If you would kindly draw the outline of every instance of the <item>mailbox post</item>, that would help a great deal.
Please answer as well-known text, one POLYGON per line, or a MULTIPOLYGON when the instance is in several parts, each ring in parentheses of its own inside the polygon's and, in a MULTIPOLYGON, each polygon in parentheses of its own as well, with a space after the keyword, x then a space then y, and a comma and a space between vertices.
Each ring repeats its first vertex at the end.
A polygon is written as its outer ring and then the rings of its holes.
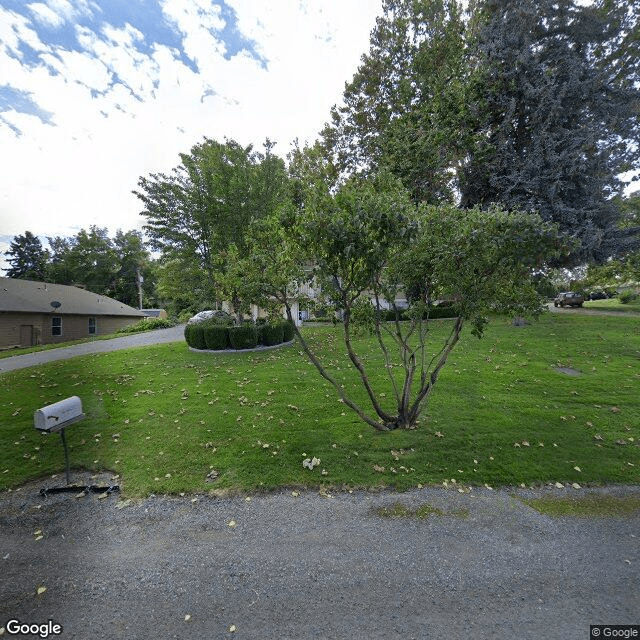
POLYGON ((70 483, 70 475, 68 451, 64 428, 85 418, 82 408, 80 397, 74 396, 34 411, 34 425, 36 429, 47 433, 60 432, 64 450, 65 460, 66 480, 68 486, 70 483))

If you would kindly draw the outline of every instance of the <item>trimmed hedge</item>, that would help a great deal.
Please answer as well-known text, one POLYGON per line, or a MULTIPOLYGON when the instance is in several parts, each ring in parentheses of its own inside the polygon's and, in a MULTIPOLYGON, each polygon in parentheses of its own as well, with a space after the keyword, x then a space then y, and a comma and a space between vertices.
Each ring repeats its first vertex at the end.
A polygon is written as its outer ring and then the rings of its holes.
POLYGON ((287 321, 286 321, 280 325, 283 327, 283 342, 288 342, 294 339, 294 326, 293 322, 287 321))
POLYGON ((255 348, 258 343, 258 339, 256 326, 253 324, 244 324, 242 325, 233 326, 228 328, 229 342, 231 347, 237 350, 255 348))
POLYGON ((189 325, 190 329, 187 335, 186 331, 186 336, 187 342, 190 346, 196 349, 202 350, 207 348, 206 344, 205 335, 205 328, 202 323, 196 323, 198 324, 189 325))
POLYGON ((205 323, 204 328, 204 336, 207 350, 223 350, 229 348, 229 327, 219 323, 210 323, 212 324, 205 323))
POLYGON ((294 336, 293 324, 285 321, 274 324, 245 322, 240 325, 231 325, 221 322, 217 317, 202 322, 188 325, 184 329, 185 339, 188 345, 194 349, 218 351, 226 350, 230 348, 238 350, 251 349, 259 345, 272 346, 291 341, 294 336))
POLYGON ((260 343, 269 346, 277 345, 285 341, 284 338, 284 325, 282 323, 274 325, 267 324, 260 327, 260 343))

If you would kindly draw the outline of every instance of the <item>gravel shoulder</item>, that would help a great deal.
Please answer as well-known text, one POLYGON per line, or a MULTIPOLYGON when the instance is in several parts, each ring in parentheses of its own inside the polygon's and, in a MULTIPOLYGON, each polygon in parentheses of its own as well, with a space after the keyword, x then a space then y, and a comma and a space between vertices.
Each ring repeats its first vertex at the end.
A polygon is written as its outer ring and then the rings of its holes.
MULTIPOLYGON (((590 624, 640 624, 640 511, 626 518, 550 518, 526 506, 517 496, 598 494, 640 496, 640 487, 611 487, 577 491, 570 489, 476 489, 462 494, 450 489, 428 487, 404 493, 338 492, 327 498, 314 491, 219 498, 210 496, 154 497, 138 501, 124 501, 115 493, 103 499, 91 494, 79 500, 68 494, 39 496, 39 488, 64 481, 61 476, 0 494, 0 628, 12 617, 31 624, 51 620, 64 626, 60 638, 86 640, 174 638, 200 640, 207 638, 294 639, 497 638, 587 640, 590 624), (391 507, 399 501, 413 509, 426 503, 445 512, 422 519, 381 517, 374 511, 381 506, 391 507)), ((75 482, 89 481, 74 473, 75 482)))

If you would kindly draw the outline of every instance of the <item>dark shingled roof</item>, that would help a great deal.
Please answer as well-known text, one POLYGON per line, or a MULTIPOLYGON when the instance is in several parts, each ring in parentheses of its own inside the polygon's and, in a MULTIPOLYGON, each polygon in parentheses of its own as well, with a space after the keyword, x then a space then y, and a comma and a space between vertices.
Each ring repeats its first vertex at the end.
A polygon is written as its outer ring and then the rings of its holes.
POLYGON ((141 311, 115 300, 77 287, 9 278, 0 278, 0 312, 46 313, 60 315, 84 315, 97 316, 101 315, 118 316, 145 317, 141 311))

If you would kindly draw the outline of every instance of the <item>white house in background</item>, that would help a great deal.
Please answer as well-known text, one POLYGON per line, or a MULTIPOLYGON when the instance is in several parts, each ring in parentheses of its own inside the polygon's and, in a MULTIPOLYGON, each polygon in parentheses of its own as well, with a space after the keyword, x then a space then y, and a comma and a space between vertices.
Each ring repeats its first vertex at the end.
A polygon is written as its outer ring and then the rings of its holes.
POLYGON ((0 348, 22 347, 68 341, 98 335, 110 334, 142 319, 145 313, 113 299, 72 286, 0 277, 0 348))

